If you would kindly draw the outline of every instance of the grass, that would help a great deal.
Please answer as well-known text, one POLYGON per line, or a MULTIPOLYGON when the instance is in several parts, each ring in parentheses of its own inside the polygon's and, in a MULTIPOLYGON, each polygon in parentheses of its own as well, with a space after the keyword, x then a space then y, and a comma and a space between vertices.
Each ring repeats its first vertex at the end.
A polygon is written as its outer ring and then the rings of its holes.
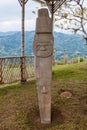
POLYGON ((86 130, 87 128, 87 63, 83 61, 83 63, 58 66, 54 66, 53 69, 52 89, 52 123, 48 125, 42 125, 40 122, 39 111, 37 98, 37 94, 35 82, 35 79, 30 80, 25 84, 23 85, 19 83, 17 84, 12 84, 5 86, 1 86, 0 91, 0 130, 86 130), (69 98, 63 97, 60 96, 63 91, 67 91, 71 93, 73 95, 69 98))
POLYGON ((87 62, 83 62, 85 63, 82 62, 81 63, 77 64, 79 63, 75 64, 73 64, 61 65, 53 67, 54 74, 55 72, 54 78, 62 79, 66 79, 64 80, 68 79, 83 80, 87 80, 87 75, 86 77, 87 73, 87 69, 86 65, 87 67, 87 62))

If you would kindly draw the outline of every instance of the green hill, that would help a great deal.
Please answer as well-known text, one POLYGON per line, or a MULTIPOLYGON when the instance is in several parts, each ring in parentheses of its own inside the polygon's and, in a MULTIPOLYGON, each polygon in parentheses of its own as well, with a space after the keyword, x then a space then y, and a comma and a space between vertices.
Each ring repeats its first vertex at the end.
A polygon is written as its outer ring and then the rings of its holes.
MULTIPOLYGON (((79 55, 83 56, 87 56, 87 45, 86 47, 85 42, 80 35, 68 34, 61 33, 57 32, 54 32, 54 48, 56 48, 56 59, 61 59, 64 53, 64 51, 65 49, 67 54, 71 59, 73 55, 74 57, 75 55, 75 57, 79 55)), ((0 31, 0 57, 5 56, 20 56, 21 54, 21 32, 9 32, 1 33, 0 31)), ((33 55, 33 45, 34 33, 36 32, 32 31, 29 31, 31 32, 26 31, 25 34, 25 55, 33 55)))

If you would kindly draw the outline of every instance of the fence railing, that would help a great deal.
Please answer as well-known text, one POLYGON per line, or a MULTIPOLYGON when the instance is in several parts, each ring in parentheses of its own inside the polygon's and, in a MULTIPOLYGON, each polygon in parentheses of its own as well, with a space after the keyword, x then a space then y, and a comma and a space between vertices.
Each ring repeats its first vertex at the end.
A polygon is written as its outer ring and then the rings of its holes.
MULTIPOLYGON (((16 81, 20 81, 23 82, 21 81, 26 80, 34 76, 34 56, 28 56, 20 57, 14 56, 16 57, 0 57, 0 84, 11 83, 16 81), (24 66, 23 64, 24 61, 24 66)), ((63 55, 61 56, 62 57, 58 56, 60 58, 59 60, 55 58, 55 55, 53 58, 53 64, 56 63, 59 65, 60 64, 74 63, 78 62, 79 63, 81 61, 87 61, 87 57, 79 56, 76 58, 77 57, 72 57, 72 59, 68 59, 68 55, 63 55)))
MULTIPOLYGON (((0 60, 0 84, 7 83, 11 83, 17 81, 21 81, 21 68, 22 70, 21 65, 21 61, 22 57, 1 57, 0 60)), ((34 56, 25 56, 24 58, 25 66, 24 70, 25 68, 25 79, 27 79, 33 76, 34 76, 34 56)))

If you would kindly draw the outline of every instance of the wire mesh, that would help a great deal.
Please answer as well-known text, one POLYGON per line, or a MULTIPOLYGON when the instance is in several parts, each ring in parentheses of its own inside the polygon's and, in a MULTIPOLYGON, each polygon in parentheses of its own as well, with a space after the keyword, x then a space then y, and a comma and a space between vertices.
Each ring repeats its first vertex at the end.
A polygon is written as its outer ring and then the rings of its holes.
POLYGON ((34 76, 34 56, 27 56, 25 57, 26 69, 26 77, 30 78, 30 77, 34 76))
MULTIPOLYGON (((21 79, 21 57, 3 57, 5 58, 0 58, 0 84, 5 83, 11 83, 16 81, 20 81, 21 79)), ((23 58, 25 58, 25 78, 27 79, 33 76, 34 76, 34 56, 28 56, 23 58)))

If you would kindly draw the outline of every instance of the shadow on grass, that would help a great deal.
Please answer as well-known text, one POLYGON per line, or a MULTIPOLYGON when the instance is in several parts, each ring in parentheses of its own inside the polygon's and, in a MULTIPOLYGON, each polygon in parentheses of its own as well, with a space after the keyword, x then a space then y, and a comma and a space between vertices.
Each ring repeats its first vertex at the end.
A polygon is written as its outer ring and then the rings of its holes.
POLYGON ((41 124, 40 118, 39 109, 38 105, 34 105, 29 111, 27 114, 27 122, 28 120, 27 124, 27 126, 28 124, 31 129, 32 130, 46 130, 48 127, 48 129, 56 125, 56 124, 59 125, 63 124, 64 122, 64 118, 60 110, 59 110, 53 106, 52 105, 51 112, 51 118, 52 116, 51 121, 52 121, 51 124, 41 124))
POLYGON ((62 124, 64 122, 64 118, 60 110, 59 111, 57 107, 56 109, 53 105, 52 107, 52 113, 51 111, 52 117, 52 124, 55 124, 53 125, 58 124, 62 124))

